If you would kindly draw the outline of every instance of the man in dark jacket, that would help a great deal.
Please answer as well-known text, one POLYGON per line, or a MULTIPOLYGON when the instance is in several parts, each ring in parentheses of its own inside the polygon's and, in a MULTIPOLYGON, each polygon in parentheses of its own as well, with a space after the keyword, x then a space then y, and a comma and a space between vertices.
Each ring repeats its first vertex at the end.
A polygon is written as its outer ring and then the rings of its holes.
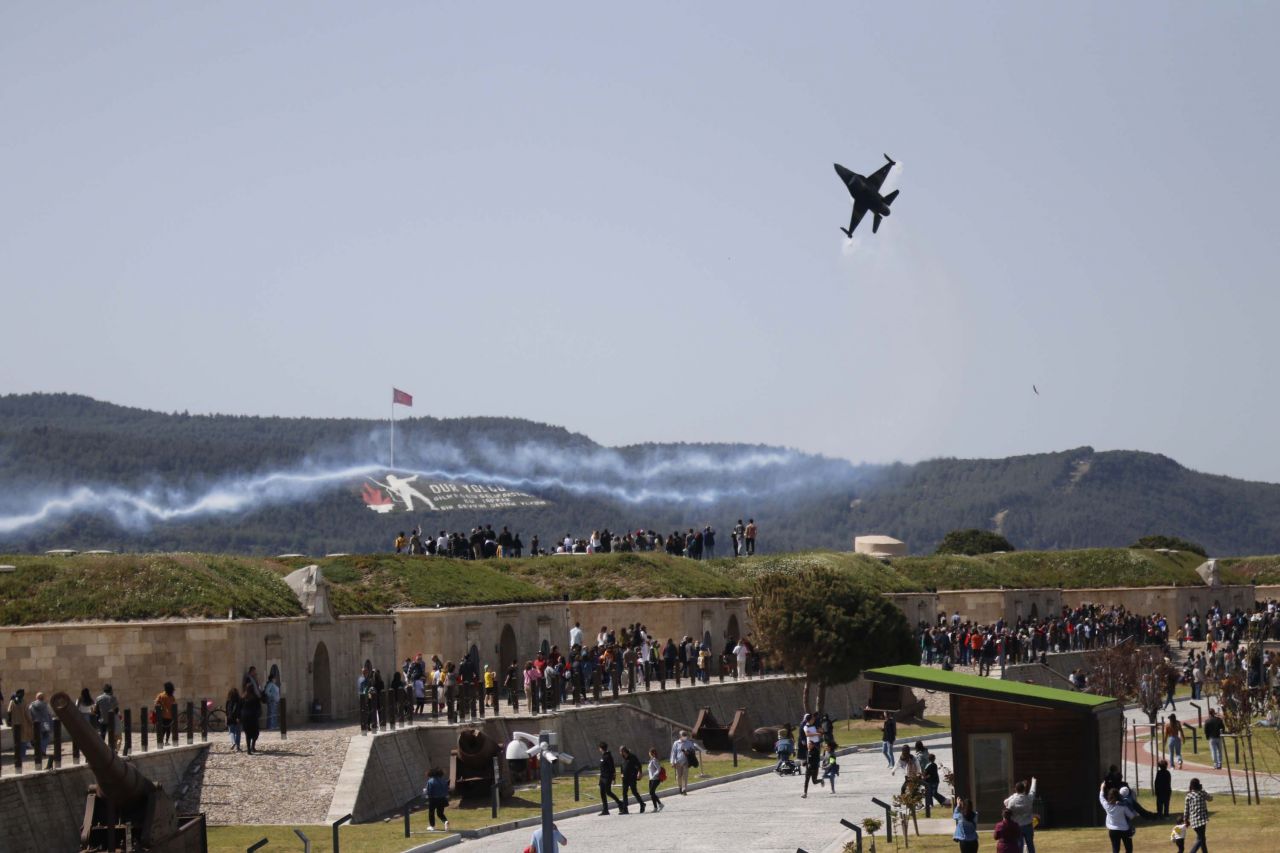
POLYGON ((641 764, 639 758, 625 746, 621 746, 620 751, 623 761, 621 771, 623 787, 623 796, 622 805, 624 812, 628 807, 628 792, 633 793, 638 804, 641 813, 645 812, 645 804, 637 788, 637 781, 641 772, 641 764))
POLYGON ((619 814, 626 814, 628 810, 625 804, 619 800, 612 790, 612 786, 616 775, 615 761, 607 746, 607 742, 601 741, 598 746, 601 754, 599 784, 602 803, 602 811, 598 814, 605 815, 610 814, 609 807, 609 797, 617 804, 619 814))

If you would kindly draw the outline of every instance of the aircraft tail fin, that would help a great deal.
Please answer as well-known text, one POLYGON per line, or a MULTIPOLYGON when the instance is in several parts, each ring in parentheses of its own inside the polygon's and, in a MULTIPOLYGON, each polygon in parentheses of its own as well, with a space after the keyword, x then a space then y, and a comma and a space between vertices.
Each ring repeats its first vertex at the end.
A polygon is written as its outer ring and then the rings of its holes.
POLYGON ((840 226, 839 230, 846 235, 847 238, 852 239, 852 230, 841 227, 840 226))
POLYGON ((891 205, 898 195, 900 191, 899 190, 895 190, 884 197, 884 203, 887 205, 891 205))
POLYGON ((881 214, 878 213, 874 214, 873 227, 873 234, 877 232, 882 220, 881 214))

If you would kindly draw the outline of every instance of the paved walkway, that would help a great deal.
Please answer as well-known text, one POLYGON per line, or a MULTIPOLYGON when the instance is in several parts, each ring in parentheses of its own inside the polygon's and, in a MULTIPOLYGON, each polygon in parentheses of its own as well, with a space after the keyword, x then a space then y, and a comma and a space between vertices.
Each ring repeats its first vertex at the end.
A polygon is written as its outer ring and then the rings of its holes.
MULTIPOLYGON (((808 798, 802 799, 803 778, 770 774, 700 790, 683 797, 658 791, 667 808, 657 815, 650 811, 605 817, 594 814, 565 819, 558 824, 570 843, 566 850, 603 850, 639 846, 653 853, 748 850, 758 853, 795 853, 798 846, 812 853, 837 853, 855 834, 839 825, 841 817, 857 824, 865 817, 885 815, 869 801, 874 796, 887 802, 900 789, 902 777, 891 776, 879 751, 852 754, 840 758, 842 770, 834 796, 826 787, 811 788, 808 798)), ((532 827, 461 843, 457 848, 468 853, 509 853, 527 844, 532 827)), ((940 740, 928 744, 942 765, 951 765, 950 741, 940 740)), ((945 823, 936 821, 930 829, 937 831, 950 825, 949 816, 945 823)), ((922 818, 921 831, 928 831, 922 818)))
MULTIPOLYGON (((1234 748, 1229 737, 1225 746, 1231 763, 1233 779, 1229 780, 1226 769, 1214 770, 1207 741, 1201 734, 1199 738, 1199 753, 1191 753, 1192 741, 1189 731, 1184 738, 1183 751, 1184 765, 1182 770, 1170 767, 1173 791, 1186 791, 1191 778, 1199 778, 1204 788, 1213 793, 1230 792, 1232 780, 1238 795, 1243 802, 1245 794, 1245 783, 1242 772, 1236 764, 1234 748)), ((1140 801, 1149 808, 1154 808, 1154 798, 1151 792, 1152 754, 1150 742, 1139 740, 1138 751, 1140 801)), ((1126 731, 1125 758, 1127 763, 1126 778, 1133 774, 1134 746, 1132 740, 1132 722, 1139 722, 1139 738, 1149 732, 1147 715, 1139 709, 1132 709, 1126 712, 1126 731)), ((1175 714, 1183 722, 1197 723, 1198 716, 1190 698, 1175 700, 1175 714)), ((1280 779, 1257 773, 1257 781, 1265 796, 1280 796, 1280 779)), ((1207 716, 1209 700, 1202 699, 1195 702, 1207 716)), ((1175 793, 1172 804, 1176 809, 1181 798, 1175 793)), ((1159 717, 1166 717, 1170 712, 1166 706, 1159 717)), ((1271 733, 1262 733, 1263 737, 1272 737, 1271 733)))

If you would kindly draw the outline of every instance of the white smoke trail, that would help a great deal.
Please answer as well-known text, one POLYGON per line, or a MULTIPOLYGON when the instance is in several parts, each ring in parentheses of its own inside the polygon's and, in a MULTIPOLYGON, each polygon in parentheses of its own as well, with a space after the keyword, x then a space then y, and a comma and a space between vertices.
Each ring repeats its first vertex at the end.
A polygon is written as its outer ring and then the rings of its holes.
MULTIPOLYGON (((426 480, 475 483, 535 492, 552 490, 577 496, 598 497, 631 504, 651 502, 709 504, 730 497, 760 497, 762 493, 788 490, 813 484, 823 468, 834 461, 787 450, 765 448, 712 450, 697 448, 585 448, 573 451, 533 441, 507 448, 483 439, 469 448, 438 442, 406 442, 407 456, 415 461, 395 469, 400 474, 415 474, 426 480)), ((246 512, 263 507, 303 500, 383 474, 387 469, 382 463, 363 461, 331 464, 304 462, 292 469, 225 477, 207 486, 157 486, 132 490, 116 486, 79 485, 62 494, 43 498, 35 509, 0 516, 0 537, 80 514, 107 517, 123 528, 137 530, 159 523, 246 512)))

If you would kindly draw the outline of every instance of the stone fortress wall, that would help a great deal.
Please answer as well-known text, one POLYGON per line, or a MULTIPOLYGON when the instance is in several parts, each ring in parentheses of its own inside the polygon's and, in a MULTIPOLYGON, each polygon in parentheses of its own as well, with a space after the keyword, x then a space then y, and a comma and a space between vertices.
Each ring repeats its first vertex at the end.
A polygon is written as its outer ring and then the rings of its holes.
MULTIPOLYGON (((122 705, 137 709, 149 705, 166 680, 174 681, 181 702, 210 698, 221 705, 230 686, 238 686, 248 665, 255 665, 262 680, 277 667, 292 726, 307 721, 312 702, 320 702, 323 719, 353 720, 357 714, 356 682, 366 659, 389 676, 404 658, 420 652, 455 661, 474 647, 481 662, 502 671, 511 660, 527 660, 537 648, 567 647, 570 626, 578 620, 589 643, 602 625, 644 624, 661 642, 688 634, 709 641, 718 652, 727 638, 752 631, 745 598, 570 601, 466 607, 400 609, 386 615, 333 617, 327 603, 327 584, 313 572, 306 587, 296 586, 310 616, 255 620, 174 620, 119 623, 76 623, 0 628, 0 685, 7 694, 22 686, 31 699, 37 691, 64 690, 75 696, 85 686, 96 696, 104 682, 111 682, 122 705)), ((1197 608, 1202 613, 1216 602, 1225 607, 1252 607, 1254 601, 1280 597, 1279 587, 1203 586, 1094 589, 963 590, 889 595, 913 624, 944 612, 983 622, 1053 613, 1081 603, 1120 604, 1140 614, 1158 611, 1177 619, 1197 608)))

